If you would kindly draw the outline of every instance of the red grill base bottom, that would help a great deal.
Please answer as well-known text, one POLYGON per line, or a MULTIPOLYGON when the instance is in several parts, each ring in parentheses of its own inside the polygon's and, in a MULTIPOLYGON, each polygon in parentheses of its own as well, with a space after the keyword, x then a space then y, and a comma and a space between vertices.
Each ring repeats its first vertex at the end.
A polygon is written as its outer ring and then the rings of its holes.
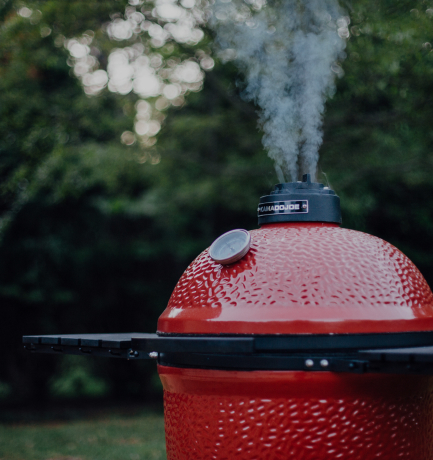
POLYGON ((361 375, 321 372, 255 371, 247 372, 185 369, 157 366, 164 388, 164 401, 167 454, 168 460, 284 460, 291 459, 302 460, 341 459, 359 460, 388 459, 433 460, 433 378, 426 376, 405 376, 369 374, 361 375))

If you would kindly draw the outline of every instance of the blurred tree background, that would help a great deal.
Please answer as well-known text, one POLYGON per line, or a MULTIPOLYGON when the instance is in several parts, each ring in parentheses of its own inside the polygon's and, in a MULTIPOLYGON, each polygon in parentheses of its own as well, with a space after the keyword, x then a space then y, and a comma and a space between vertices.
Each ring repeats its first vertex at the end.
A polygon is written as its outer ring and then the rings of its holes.
MULTIPOLYGON (((0 0, 0 291, 2 314, 0 325, 0 400, 5 403, 84 397, 134 398, 143 401, 159 397, 153 364, 118 360, 28 355, 22 350, 21 335, 31 334, 110 332, 152 332, 180 275, 190 262, 220 234, 235 227, 256 228, 256 203, 277 181, 271 161, 263 150, 255 106, 241 100, 242 79, 232 61, 234 56, 214 50, 212 34, 205 25, 206 0, 161 1, 144 2, 140 0, 36 1, 0 0)), ((342 199, 344 226, 381 236, 406 252, 433 286, 433 131, 429 125, 433 117, 433 2, 401 0, 360 0, 344 3, 350 21, 346 60, 336 67, 338 82, 336 95, 328 101, 324 122, 324 143, 321 150, 319 179, 332 187, 342 199)))

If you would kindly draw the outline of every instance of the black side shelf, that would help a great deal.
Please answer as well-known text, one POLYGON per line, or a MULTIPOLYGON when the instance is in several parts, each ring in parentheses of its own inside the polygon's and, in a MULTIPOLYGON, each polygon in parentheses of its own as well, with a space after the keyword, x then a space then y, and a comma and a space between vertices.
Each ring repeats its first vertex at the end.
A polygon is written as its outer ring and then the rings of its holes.
POLYGON ((150 359, 147 353, 138 354, 134 357, 134 350, 131 354, 131 341, 133 337, 144 339, 156 336, 156 334, 130 333, 116 333, 114 334, 73 334, 53 335, 31 336, 23 336, 24 348, 32 352, 41 353, 87 355, 102 357, 114 357, 128 359, 133 358, 150 359))

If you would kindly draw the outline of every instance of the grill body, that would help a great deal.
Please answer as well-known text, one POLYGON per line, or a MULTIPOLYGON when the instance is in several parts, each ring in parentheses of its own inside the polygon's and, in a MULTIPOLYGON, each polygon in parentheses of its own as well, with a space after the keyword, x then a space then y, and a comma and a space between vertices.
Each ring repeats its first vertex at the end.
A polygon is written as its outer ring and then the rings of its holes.
MULTIPOLYGON (((237 336, 317 334, 381 334, 433 330, 433 295, 422 275, 410 260, 396 248, 381 239, 360 232, 344 229, 333 223, 294 222, 267 224, 251 232, 252 241, 249 253, 237 263, 225 266, 215 263, 205 251, 188 267, 174 290, 168 305, 158 322, 158 333, 164 335, 220 335, 237 336)), ((385 374, 356 374, 308 371, 242 371, 161 365, 157 368, 163 384, 168 459, 293 459, 314 460, 336 458, 368 460, 373 459, 433 459, 432 377, 385 374)))

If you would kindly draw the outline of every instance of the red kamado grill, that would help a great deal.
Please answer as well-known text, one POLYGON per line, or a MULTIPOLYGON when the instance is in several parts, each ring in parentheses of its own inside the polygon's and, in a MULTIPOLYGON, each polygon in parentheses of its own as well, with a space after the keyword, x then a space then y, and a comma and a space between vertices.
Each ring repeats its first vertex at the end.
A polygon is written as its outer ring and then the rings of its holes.
POLYGON ((261 198, 258 209, 259 230, 235 230, 222 236, 192 262, 180 279, 158 323, 157 333, 27 336, 23 338, 26 349, 36 352, 86 354, 134 359, 156 359, 164 390, 164 397, 167 456, 169 460, 214 459, 352 459, 396 459, 425 460, 433 458, 433 386, 433 295, 422 275, 407 257, 389 243, 368 234, 341 228, 340 200, 334 192, 304 175, 303 182, 278 184, 270 195, 261 198))

